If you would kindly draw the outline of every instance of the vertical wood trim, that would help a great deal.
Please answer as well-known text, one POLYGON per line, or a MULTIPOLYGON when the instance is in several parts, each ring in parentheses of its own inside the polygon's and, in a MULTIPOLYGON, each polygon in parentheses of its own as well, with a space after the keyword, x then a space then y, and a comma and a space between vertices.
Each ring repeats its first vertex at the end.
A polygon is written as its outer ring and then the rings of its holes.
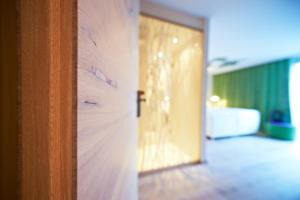
POLYGON ((76 63, 77 23, 76 19, 77 11, 76 0, 20 0, 20 40, 21 80, 20 84, 21 116, 20 120, 21 128, 21 133, 20 137, 21 141, 20 153, 21 159, 21 199, 51 199, 55 200, 60 199, 76 199, 76 189, 76 95, 76 63))
POLYGON ((72 130, 72 134, 63 134, 62 141, 68 141, 68 143, 62 143, 61 155, 63 155, 62 159, 65 161, 62 172, 63 172, 62 176, 63 178, 62 183, 62 187, 63 191, 68 191, 68 196, 62 199, 76 199, 77 193, 77 33, 78 35, 77 26, 77 0, 61 0, 61 8, 62 12, 61 19, 61 32, 65 34, 61 34, 61 51, 62 55, 61 60, 61 75, 60 73, 61 80, 62 89, 60 94, 63 100, 61 103, 62 124, 61 125, 62 129, 62 133, 72 130), (69 179, 66 184, 63 180, 67 178, 69 179), (72 155, 63 153, 65 152, 72 152, 72 155), (73 166, 71 170, 69 166, 73 166), (64 67, 69 66, 71 67, 64 67))
POLYGON ((0 101, 0 200, 14 200, 18 198, 17 185, 17 153, 18 135, 17 98, 18 94, 17 89, 18 73, 17 69, 18 67, 17 44, 17 10, 16 1, 10 0, 1 0, 0 5, 0 92, 1 96, 0 101))
POLYGON ((47 1, 31 0, 29 1, 21 1, 21 5, 20 9, 21 14, 20 18, 21 40, 21 153, 21 198, 25 200, 28 199, 49 199, 49 154, 48 150, 49 132, 49 82, 50 55, 49 40, 49 23, 48 19, 49 15, 49 6, 47 1), (44 27, 42 28, 42 23, 44 27))

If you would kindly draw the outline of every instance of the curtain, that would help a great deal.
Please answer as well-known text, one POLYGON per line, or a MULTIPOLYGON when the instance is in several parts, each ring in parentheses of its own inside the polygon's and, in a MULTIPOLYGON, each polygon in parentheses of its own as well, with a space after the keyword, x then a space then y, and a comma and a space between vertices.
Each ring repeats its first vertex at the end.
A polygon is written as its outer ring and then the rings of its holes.
POLYGON ((285 122, 291 122, 291 116, 289 98, 289 80, 290 62, 288 59, 270 63, 264 64, 244 69, 223 74, 215 75, 213 79, 213 94, 219 96, 223 99, 227 100, 227 106, 230 107, 256 109, 260 111, 261 115, 261 131, 264 131, 265 122, 269 121, 271 112, 274 110, 279 110, 285 113, 285 122))

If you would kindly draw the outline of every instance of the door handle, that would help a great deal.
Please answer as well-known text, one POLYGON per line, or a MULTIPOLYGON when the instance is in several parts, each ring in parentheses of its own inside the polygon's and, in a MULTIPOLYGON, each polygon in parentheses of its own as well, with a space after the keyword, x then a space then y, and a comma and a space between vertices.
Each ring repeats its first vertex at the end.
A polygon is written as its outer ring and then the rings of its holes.
POLYGON ((140 90, 138 90, 137 93, 137 117, 139 118, 141 115, 141 104, 142 102, 146 102, 146 99, 144 98, 142 98, 145 93, 144 91, 140 90))

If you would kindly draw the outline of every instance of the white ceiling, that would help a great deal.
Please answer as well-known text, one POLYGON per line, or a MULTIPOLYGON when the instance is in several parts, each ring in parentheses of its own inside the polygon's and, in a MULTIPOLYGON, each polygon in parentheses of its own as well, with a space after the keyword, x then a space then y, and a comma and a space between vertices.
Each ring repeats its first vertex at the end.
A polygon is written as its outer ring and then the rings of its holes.
POLYGON ((300 0, 150 0, 148 1, 160 4, 198 16, 203 16, 209 18, 209 46, 208 53, 209 61, 223 56, 229 60, 240 60, 239 65, 232 67, 222 67, 226 70, 237 68, 251 66, 257 64, 300 55, 300 0))

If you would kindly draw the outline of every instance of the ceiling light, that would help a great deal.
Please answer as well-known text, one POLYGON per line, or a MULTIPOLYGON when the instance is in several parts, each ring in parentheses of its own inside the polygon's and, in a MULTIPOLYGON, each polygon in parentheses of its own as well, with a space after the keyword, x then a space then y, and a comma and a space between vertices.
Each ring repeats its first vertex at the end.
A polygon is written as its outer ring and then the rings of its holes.
POLYGON ((174 37, 172 41, 174 43, 172 44, 177 44, 179 40, 177 37, 174 37))
POLYGON ((161 58, 164 56, 163 52, 161 51, 159 52, 158 53, 158 57, 161 58))
POLYGON ((164 99, 164 101, 170 101, 170 97, 169 96, 165 96, 164 99))

